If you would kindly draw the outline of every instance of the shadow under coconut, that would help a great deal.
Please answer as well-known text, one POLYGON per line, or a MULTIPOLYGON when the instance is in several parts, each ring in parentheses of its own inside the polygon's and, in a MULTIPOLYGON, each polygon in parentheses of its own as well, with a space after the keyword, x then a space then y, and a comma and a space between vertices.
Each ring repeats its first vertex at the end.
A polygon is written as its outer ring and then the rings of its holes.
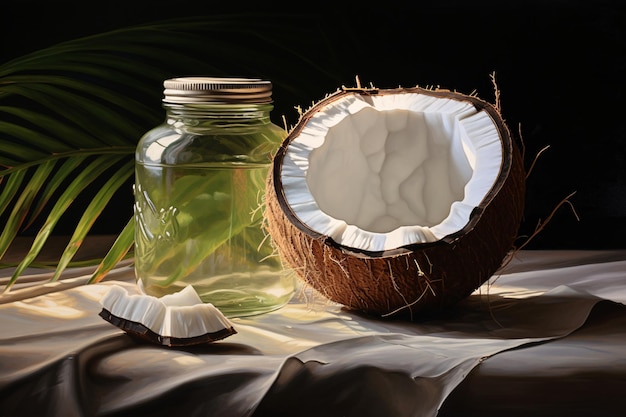
POLYGON ((342 307, 342 311, 366 320, 374 320, 391 325, 397 325, 403 328, 410 327, 431 331, 435 328, 452 330, 459 324, 468 322, 473 323, 492 321, 497 325, 498 321, 494 315, 494 310, 512 305, 523 300, 510 298, 497 294, 473 294, 458 302, 439 309, 424 310, 417 313, 411 312, 409 307, 392 315, 384 316, 378 316, 346 307, 342 307))
POLYGON ((582 325, 593 307, 600 299, 572 288, 561 286, 543 294, 524 298, 515 298, 502 294, 475 293, 453 305, 439 310, 429 310, 418 314, 408 315, 397 314, 387 317, 378 317, 344 307, 343 311, 352 316, 351 326, 357 328, 366 327, 385 332, 396 332, 406 334, 456 337, 516 339, 521 338, 551 338, 563 336, 582 325))
MULTIPOLYGON (((486 359, 498 354, 543 346, 549 341, 561 339, 596 322, 597 315, 607 313, 607 303, 614 304, 568 287, 562 286, 541 295, 523 299, 497 295, 474 294, 452 308, 408 321, 396 317, 378 320, 366 315, 346 309, 342 310, 348 317, 344 322, 356 331, 365 328, 376 334, 319 346, 286 360, 273 384, 254 413, 255 417, 294 415, 294 409, 299 416, 410 416, 438 409, 446 398, 474 367, 486 359)), ((624 309, 610 308, 608 312, 623 315, 624 309)), ((464 408, 455 403, 458 411, 464 408)))

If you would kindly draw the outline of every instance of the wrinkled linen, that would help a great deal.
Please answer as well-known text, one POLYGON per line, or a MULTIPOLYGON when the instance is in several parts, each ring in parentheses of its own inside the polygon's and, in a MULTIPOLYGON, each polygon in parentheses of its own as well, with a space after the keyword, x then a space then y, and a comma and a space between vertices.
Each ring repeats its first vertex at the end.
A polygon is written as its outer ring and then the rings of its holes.
POLYGON ((596 403, 593 395, 570 397, 571 409, 562 398, 550 409, 550 396, 528 391, 528 398, 521 396, 518 384, 511 389, 519 395, 515 397, 505 388, 507 381, 523 382, 522 375, 535 384, 558 381, 568 384, 579 363, 583 374, 620 382, 626 380, 626 326, 626 251, 522 251, 496 276, 444 316, 414 322, 376 319, 347 310, 302 289, 284 309, 258 316, 231 320, 238 334, 208 345, 183 348, 170 348, 138 342, 100 317, 100 300, 112 285, 121 285, 130 293, 138 293, 131 263, 122 263, 102 283, 86 285, 88 270, 69 270, 59 283, 42 283, 50 276, 33 270, 14 290, 0 297, 0 416, 340 416, 596 415, 588 410, 617 410, 626 406, 616 384, 604 389, 589 378, 587 387, 609 393, 596 403), (600 366, 593 356, 611 362, 609 366, 600 366))

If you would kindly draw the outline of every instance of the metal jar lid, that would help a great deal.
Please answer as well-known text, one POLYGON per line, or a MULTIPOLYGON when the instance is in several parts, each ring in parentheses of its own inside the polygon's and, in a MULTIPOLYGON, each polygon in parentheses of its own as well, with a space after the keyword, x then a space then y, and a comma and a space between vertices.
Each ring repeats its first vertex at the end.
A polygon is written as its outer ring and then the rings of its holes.
POLYGON ((171 78, 164 81, 164 102, 177 104, 194 103, 250 103, 263 104, 272 102, 272 83, 266 80, 246 78, 189 77, 188 77, 171 78))

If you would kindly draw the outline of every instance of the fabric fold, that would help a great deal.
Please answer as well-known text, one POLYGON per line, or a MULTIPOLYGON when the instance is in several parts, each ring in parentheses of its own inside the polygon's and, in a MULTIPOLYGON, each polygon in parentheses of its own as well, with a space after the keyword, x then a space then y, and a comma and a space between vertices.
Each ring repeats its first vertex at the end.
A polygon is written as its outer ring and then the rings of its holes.
MULTIPOLYGON (((573 265, 574 255, 535 253, 522 253, 513 261, 511 273, 503 272, 443 316, 413 322, 374 319, 329 303, 315 304, 299 297, 280 310, 260 316, 232 319, 239 332, 226 340, 200 347, 172 348, 140 343, 99 317, 101 296, 113 285, 122 285, 129 293, 138 292, 131 269, 123 267, 103 283, 88 285, 72 285, 82 278, 70 277, 71 285, 49 286, 41 290, 33 287, 0 306, 0 414, 10 416, 150 416, 195 415, 262 417, 267 416, 435 416, 448 399, 465 398, 466 403, 450 403, 468 412, 478 407, 462 393, 480 388, 480 371, 501 355, 529 361, 534 351, 545 352, 552 346, 564 346, 578 329, 585 329, 585 344, 602 343, 607 328, 587 318, 602 304, 626 302, 625 254, 586 254, 583 265, 573 265), (472 388, 463 384, 472 374, 472 388)), ((620 341, 626 346, 626 334, 621 332, 611 341, 615 347, 604 355, 616 354, 620 341)), ((519 373, 524 370, 502 367, 502 372, 519 373)), ((626 311, 618 309, 611 314, 618 315, 626 311)))

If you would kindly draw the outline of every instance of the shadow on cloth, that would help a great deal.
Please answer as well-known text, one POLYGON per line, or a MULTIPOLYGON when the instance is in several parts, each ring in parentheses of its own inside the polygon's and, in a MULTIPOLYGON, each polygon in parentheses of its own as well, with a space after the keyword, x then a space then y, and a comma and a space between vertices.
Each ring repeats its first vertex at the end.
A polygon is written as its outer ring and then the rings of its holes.
MULTIPOLYGON (((328 417, 401 416, 480 417, 493 416, 588 416, 592 415, 617 416, 626 408, 626 400, 622 393, 626 391, 626 358, 617 369, 609 359, 618 356, 626 341, 626 306, 609 301, 599 301, 592 308, 587 319, 579 329, 561 339, 549 338, 525 343, 502 351, 478 361, 475 367, 467 367, 469 376, 455 386, 454 369, 430 376, 413 376, 408 368, 404 371, 378 366, 375 361, 342 368, 339 364, 348 363, 339 359, 334 362, 312 360, 304 361, 294 357, 287 360, 274 383, 257 408, 254 417, 276 417, 289 416, 310 417, 323 415, 328 417), (598 336, 605 334, 614 335, 614 350, 606 352, 608 360, 607 374, 579 371, 584 375, 576 375, 576 366, 580 364, 578 356, 585 357, 594 364, 605 359, 596 345, 598 336), (478 372, 490 362, 501 364, 500 357, 517 364, 517 370, 504 371, 495 376, 478 372), (548 372, 543 378, 537 376, 532 363, 548 372), (570 373, 551 371, 551 365, 562 368, 569 365, 570 373), (566 348, 571 345, 580 350, 569 354, 566 348), (435 410, 440 408, 442 399, 446 401, 438 414, 435 410), (589 391, 589 387, 596 387, 598 392, 589 391), (557 362, 558 355, 566 365, 557 362), (577 411, 572 409, 572 404, 579 406, 577 411), (555 404, 563 406, 559 411, 555 404), (599 355, 593 359, 594 352, 599 355)), ((497 300, 497 296, 491 300, 495 309, 504 305, 514 309, 513 304, 523 304, 523 300, 497 300)), ((464 317, 478 318, 474 309, 458 312, 464 317)), ((435 321, 429 324, 430 330, 435 330, 440 324, 435 321)), ((454 327, 446 320, 445 328, 454 332, 454 327)), ((470 304, 483 303, 476 296, 470 304)), ((456 327, 459 331, 464 327, 461 320, 456 327)), ((539 313, 537 320, 549 318, 539 313)), ((506 330, 493 322, 496 328, 506 330)), ((355 353, 347 351, 346 356, 355 353)), ((416 361, 420 360, 416 351, 416 361)))
MULTIPOLYGON (((446 416, 480 416, 512 414, 502 409, 525 403, 527 412, 535 401, 541 404, 541 392, 523 391, 531 386, 510 385, 520 394, 512 397, 507 386, 515 376, 519 381, 549 369, 560 357, 579 364, 586 353, 594 359, 619 358, 626 341, 626 307, 570 287, 560 286, 540 296, 517 299, 496 294, 472 296, 446 317, 417 323, 376 320, 342 310, 325 312, 321 322, 299 322, 283 318, 283 312, 248 320, 232 343, 219 343, 201 348, 171 349, 139 343, 97 317, 97 303, 80 296, 81 291, 96 291, 98 287, 69 290, 70 301, 82 300, 84 310, 94 314, 70 320, 54 332, 44 332, 39 309, 30 322, 34 329, 27 333, 24 324, 5 327, 27 334, 9 338, 0 347, 0 408, 2 416, 147 416, 156 417, 209 415, 235 417, 334 416, 434 416, 443 403, 446 416), (262 345, 279 340, 286 344, 300 340, 310 341, 312 347, 287 354, 264 352, 262 345), (12 366, 11 361, 23 354, 33 358, 22 366, 12 366), (45 360, 35 358, 47 353, 55 342, 59 351, 45 360), (330 324, 337 333, 332 339, 322 339, 330 324), (262 321, 268 321, 263 332, 255 332, 262 321)), ((8 320, 27 313, 18 305, 5 305, 2 317, 8 320)), ((607 387, 588 378, 584 386, 615 393, 624 383, 607 387)), ((599 410, 625 404, 623 396, 611 395, 599 410)), ((626 358, 622 364, 610 363, 616 379, 625 380, 626 358)), ((571 374, 554 374, 552 382, 568 382, 571 374)), ((594 393, 573 392, 588 401, 590 409, 594 393)), ((524 415, 559 416, 552 408, 548 414, 528 413, 524 415)), ((568 405, 567 416, 576 415, 568 405)))

